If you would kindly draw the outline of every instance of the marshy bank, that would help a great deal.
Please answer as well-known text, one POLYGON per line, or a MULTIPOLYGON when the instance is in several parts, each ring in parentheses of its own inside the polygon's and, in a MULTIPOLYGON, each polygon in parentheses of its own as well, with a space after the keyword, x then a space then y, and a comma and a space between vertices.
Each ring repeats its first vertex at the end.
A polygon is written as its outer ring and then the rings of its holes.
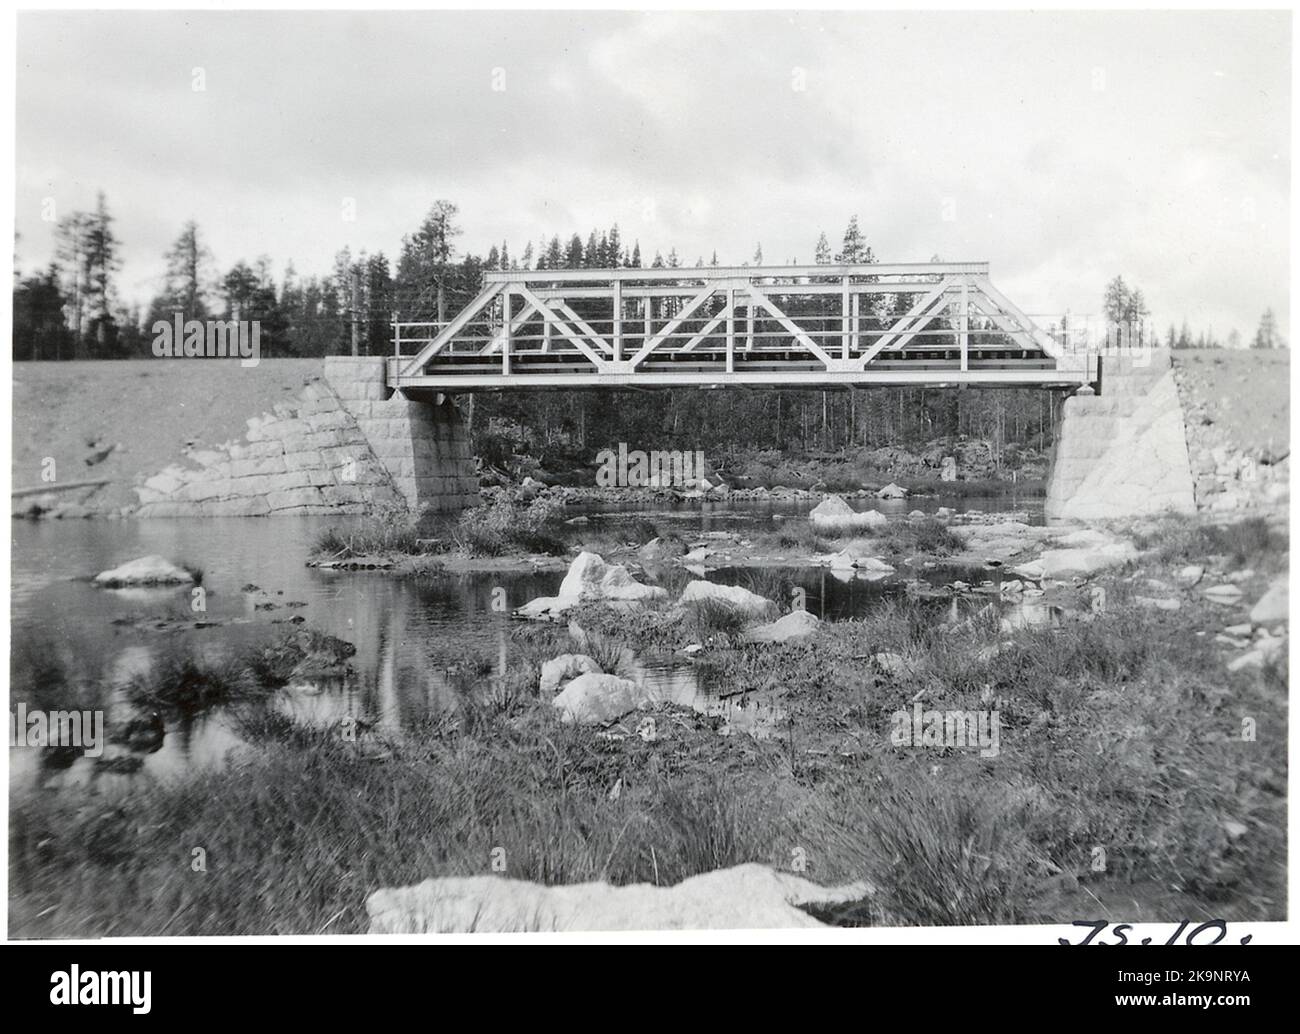
POLYGON ((1023 922, 1095 913, 1098 900, 1132 918, 1274 918, 1284 913, 1286 650, 1228 670, 1286 623, 1249 616, 1287 560, 1285 533, 1266 523, 1147 522, 1128 531, 1135 556, 1088 576, 1047 587, 1028 609, 999 585, 1025 579, 992 567, 978 577, 939 565, 874 580, 828 566, 706 567, 707 582, 741 585, 789 613, 798 597, 822 622, 808 637, 787 643, 747 643, 744 623, 709 607, 675 616, 676 601, 697 575, 681 564, 642 564, 635 577, 664 589, 665 602, 629 612, 587 602, 556 624, 511 621, 508 609, 558 590, 565 568, 477 574, 337 572, 305 567, 309 543, 338 522, 307 520, 76 524, 93 538, 48 537, 56 525, 15 526, 15 635, 55 639, 36 655, 60 664, 14 671, 15 698, 100 705, 163 719, 164 741, 137 768, 84 786, 62 773, 16 766, 11 793, 11 935, 362 932, 368 893, 441 875, 488 873, 499 847, 509 876, 556 884, 602 879, 663 885, 740 862, 760 862, 828 885, 866 879, 876 892, 818 917, 837 924, 1023 922), (546 661, 584 651, 603 669, 658 686, 654 702, 602 726, 567 721, 539 684, 546 661), (999 752, 893 743, 896 716, 919 705, 931 711, 999 712, 999 752), (203 568, 208 611, 194 615, 183 590, 104 590, 73 578, 152 552, 203 568), (275 665, 249 662, 310 629, 329 638, 315 671, 291 650, 275 665), (134 674, 137 697, 114 695, 134 674), (1205 590, 1236 586, 1237 600, 1205 590), (143 619, 168 612, 161 629, 143 619))

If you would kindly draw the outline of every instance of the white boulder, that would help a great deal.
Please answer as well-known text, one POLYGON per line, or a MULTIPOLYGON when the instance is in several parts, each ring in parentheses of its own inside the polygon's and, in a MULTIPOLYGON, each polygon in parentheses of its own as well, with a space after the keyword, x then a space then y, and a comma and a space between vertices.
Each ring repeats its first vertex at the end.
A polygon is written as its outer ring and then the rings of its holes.
POLYGON ((856 512, 839 495, 830 495, 809 512, 809 518, 815 528, 826 531, 853 531, 877 529, 888 523, 888 518, 874 510, 856 512))
POLYGON ((785 642, 805 638, 815 632, 821 623, 817 616, 799 608, 773 622, 751 628, 745 632, 743 637, 748 643, 766 643, 785 642))
POLYGON ((583 551, 574 559, 562 582, 557 596, 537 598, 517 608, 516 615, 531 618, 554 618, 586 599, 602 599, 617 603, 634 604, 668 596, 666 590, 661 587, 644 585, 635 581, 622 565, 607 565, 598 554, 583 551))
POLYGON ((1137 549, 1128 541, 1111 541, 1104 545, 1076 548, 1057 549, 1045 551, 1038 559, 1043 578, 1053 579, 1086 578, 1106 569, 1127 563, 1137 558, 1137 549))
POLYGON ((823 925, 798 906, 823 906, 860 901, 874 892, 866 882, 826 888, 795 875, 750 863, 693 876, 670 888, 643 884, 612 886, 604 881, 553 887, 499 876, 443 877, 406 887, 384 888, 371 894, 366 902, 371 934, 493 933, 543 931, 627 931, 696 929, 817 928, 823 925))
POLYGON ((693 580, 686 586, 680 598, 681 604, 689 604, 707 601, 719 602, 730 606, 747 617, 757 620, 771 619, 776 612, 776 605, 768 599, 739 586, 726 586, 704 580, 693 580))
POLYGON ((173 584, 185 584, 194 582, 194 577, 190 572, 171 563, 161 556, 151 555, 130 561, 115 568, 102 572, 95 577, 95 583, 107 587, 173 584))
POLYGON ((1206 598, 1215 603, 1225 605, 1233 605, 1240 601, 1243 591, 1237 586, 1229 583, 1225 583, 1205 588, 1203 592, 1206 598))
POLYGON ((551 703, 562 711, 562 721, 582 724, 606 724, 636 709, 646 702, 637 683, 614 675, 589 672, 570 680, 551 703))
POLYGON ((595 660, 584 654, 566 653, 546 661, 541 667, 539 683, 539 693, 545 695, 555 694, 562 684, 585 673, 599 673, 603 670, 595 660))
POLYGON ((1284 575, 1274 580, 1269 588, 1251 610, 1250 615, 1252 622, 1262 625, 1275 625, 1289 620, 1288 578, 1284 575))
POLYGON ((895 675, 901 674, 907 670, 907 663, 904 657, 898 653, 885 651, 876 653, 872 658, 877 667, 886 674, 895 675))

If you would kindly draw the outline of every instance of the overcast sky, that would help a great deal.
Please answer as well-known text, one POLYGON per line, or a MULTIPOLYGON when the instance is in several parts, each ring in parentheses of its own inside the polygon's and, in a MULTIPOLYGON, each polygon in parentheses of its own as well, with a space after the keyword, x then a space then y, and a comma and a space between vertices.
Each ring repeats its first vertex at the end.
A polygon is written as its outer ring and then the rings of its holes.
POLYGON ((17 222, 19 267, 28 272, 53 254, 52 225, 42 221, 42 199, 53 198, 59 216, 106 193, 122 246, 121 294, 144 303, 159 288, 163 254, 186 219, 197 220, 221 268, 267 253, 278 275, 289 258, 301 274, 327 273, 338 249, 395 252, 438 197, 460 205, 464 248, 482 253, 505 238, 516 256, 528 241, 618 223, 627 242, 638 238, 646 261, 674 246, 688 265, 716 250, 723 263, 747 261, 761 241, 766 262, 811 261, 819 230, 835 245, 853 213, 882 261, 989 260, 994 282, 1031 313, 1096 311, 1105 280, 1118 273, 1143 288, 1156 318, 1250 336, 1267 306, 1288 323, 1290 25, 1287 13, 897 14, 245 13, 70 12, 19 16, 17 107, 17 222), (343 198, 356 198, 356 219, 344 221, 343 198), (191 88, 201 67, 205 91, 191 88))

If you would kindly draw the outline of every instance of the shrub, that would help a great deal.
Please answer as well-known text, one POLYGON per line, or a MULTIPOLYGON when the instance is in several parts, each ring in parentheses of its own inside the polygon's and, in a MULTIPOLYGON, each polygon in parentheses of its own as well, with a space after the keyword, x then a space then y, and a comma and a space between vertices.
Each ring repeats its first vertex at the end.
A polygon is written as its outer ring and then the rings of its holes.
POLYGON ((438 551, 438 542, 429 537, 428 518, 424 512, 413 513, 402 504, 379 504, 355 530, 347 531, 332 527, 328 528, 318 536, 311 550, 311 556, 316 559, 346 559, 363 556, 393 554, 416 555, 438 551))
POLYGON ((458 548, 473 555, 494 556, 517 551, 563 555, 567 552, 567 545, 556 527, 561 506, 558 501, 543 497, 522 506, 499 495, 491 504, 466 510, 461 514, 452 534, 458 548))

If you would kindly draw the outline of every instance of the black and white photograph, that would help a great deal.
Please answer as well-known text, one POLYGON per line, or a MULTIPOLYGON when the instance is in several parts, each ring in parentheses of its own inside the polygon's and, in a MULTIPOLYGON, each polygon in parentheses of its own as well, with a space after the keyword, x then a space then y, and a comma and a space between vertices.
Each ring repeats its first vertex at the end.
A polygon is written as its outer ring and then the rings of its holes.
MULTIPOLYGON (((6 939, 27 942, 241 938, 396 941, 736 937, 1129 945, 1283 943, 1287 920, 1293 23, 1291 10, 81 9, 14 15, 9 607, 6 939)), ((55 1005, 142 1002, 74 971, 40 991, 55 1005)))

